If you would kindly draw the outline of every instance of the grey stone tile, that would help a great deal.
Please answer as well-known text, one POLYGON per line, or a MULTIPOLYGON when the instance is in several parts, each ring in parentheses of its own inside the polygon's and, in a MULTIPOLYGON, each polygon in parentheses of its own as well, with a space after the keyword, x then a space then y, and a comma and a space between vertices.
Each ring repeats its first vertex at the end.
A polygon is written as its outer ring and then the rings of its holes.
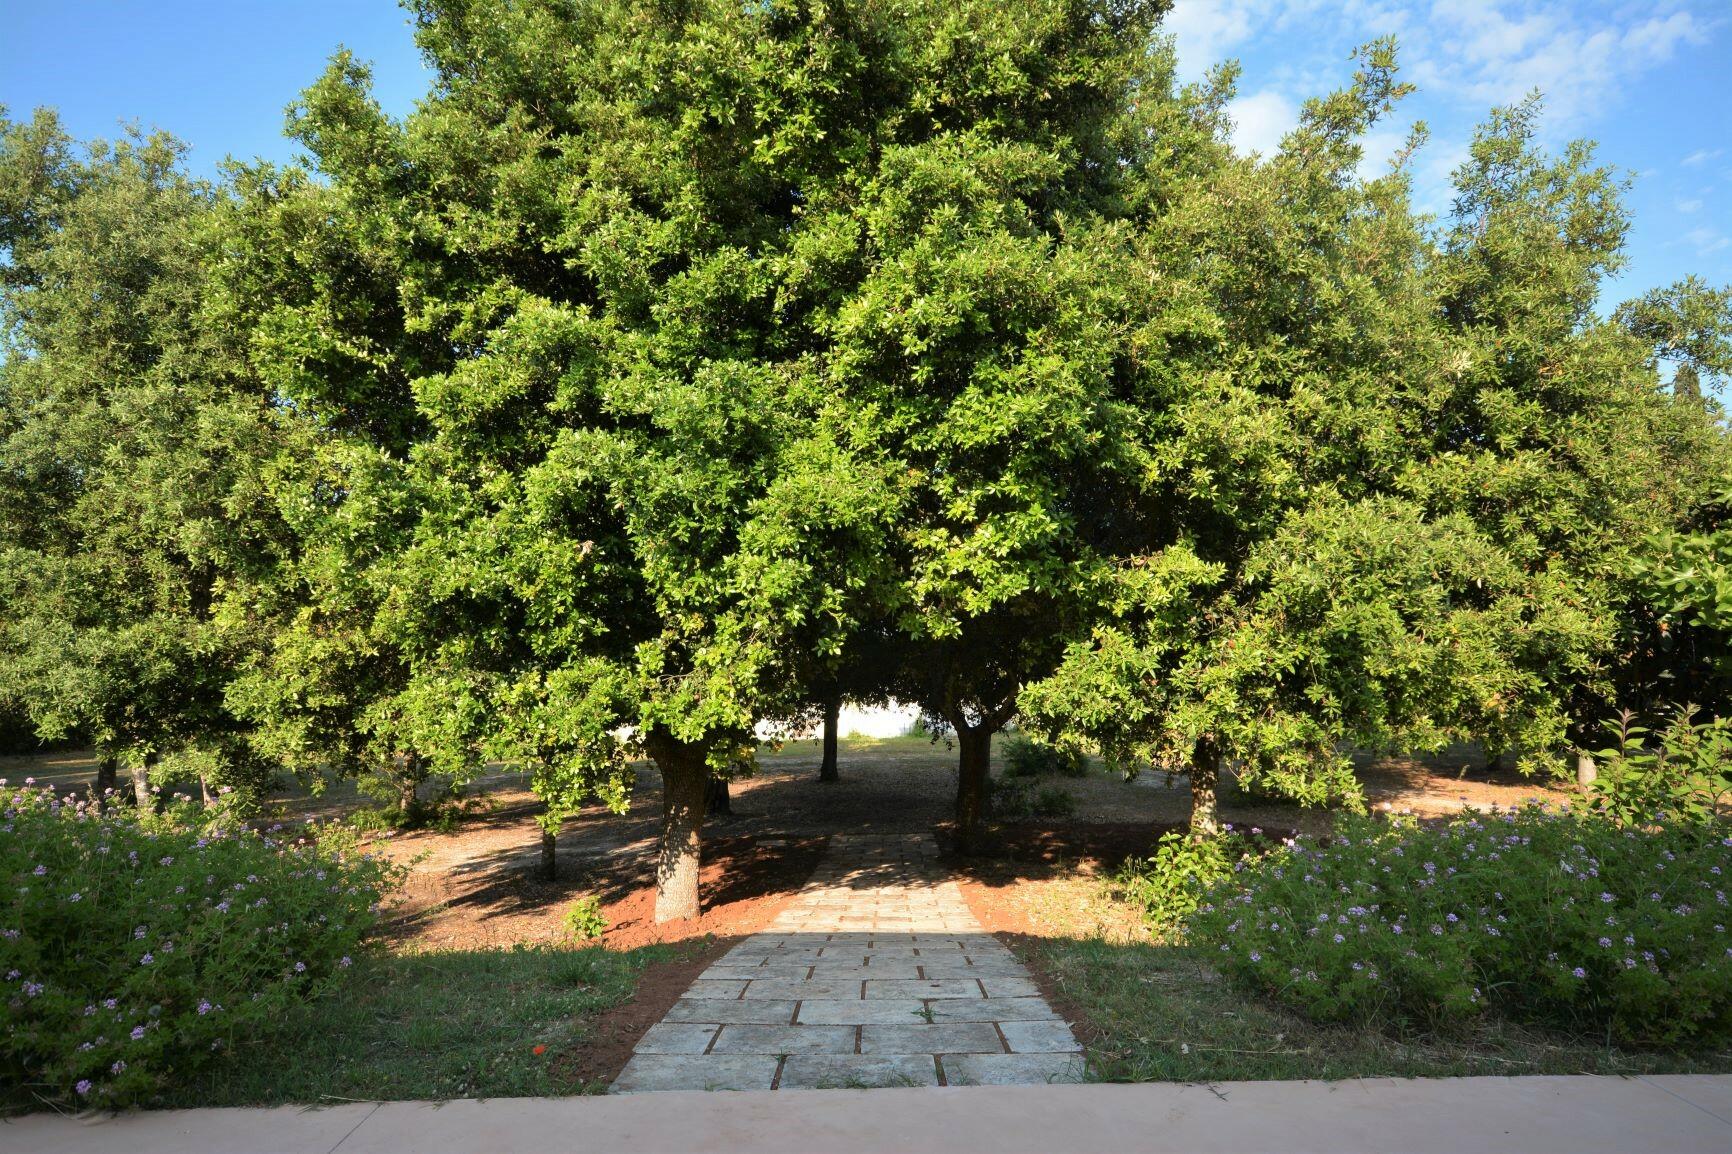
POLYGON ((865 998, 939 999, 956 998, 982 998, 982 993, 979 984, 974 980, 960 979, 905 980, 886 979, 865 981, 865 998))
POLYGON ((609 1088, 611 1093, 677 1090, 769 1090, 779 1064, 777 1057, 767 1055, 666 1055, 636 1054, 609 1088))
POLYGON ((839 962, 826 964, 821 961, 814 970, 813 977, 818 980, 912 979, 921 977, 917 959, 912 959, 905 963, 896 963, 885 961, 876 961, 869 966, 853 965, 839 962))
POLYGON ((862 1053, 882 1054, 1003 1053, 1004 1048, 992 1023, 944 1023, 938 1024, 912 1023, 892 1025, 874 1024, 862 1026, 860 1048, 862 1053))
POLYGON ((985 1021, 1008 1022, 1057 1019, 1058 1015, 1044 999, 1039 997, 999 998, 979 1000, 954 999, 931 1002, 934 1021, 985 1021))
POLYGON ((724 961, 712 965, 699 976, 704 979, 723 979, 754 980, 768 978, 803 980, 812 968, 806 964, 793 965, 777 963, 755 966, 729 964, 724 961))
POLYGON ((859 997, 861 982, 848 980, 826 981, 822 980, 802 981, 771 978, 751 981, 744 995, 749 1000, 768 999, 843 999, 859 997))
POLYGON ((673 1004, 663 1022, 710 1023, 717 1024, 732 1023, 785 1024, 792 1021, 796 1005, 794 1000, 746 1000, 690 999, 682 998, 673 1004))
POLYGON ((709 980, 699 979, 681 996, 686 999, 725 999, 738 998, 747 985, 746 981, 730 980, 709 980))
POLYGON ((1013 1053, 1068 1053, 1080 1051, 1080 1047, 1068 1023, 1057 1020, 1043 1021, 1002 1021, 999 1026, 1013 1053))
POLYGON ((1012 1085, 1081 1082, 1084 1068, 1081 1055, 1050 1054, 960 1054, 944 1056, 940 1059, 948 1085, 1012 1085))
POLYGON ((649 1028, 633 1048, 636 1053, 651 1054, 703 1054, 708 1047, 718 1028, 716 1024, 673 1023, 664 1021, 649 1028))
POLYGON ((980 980, 989 998, 1008 997, 1040 997, 1040 991, 1032 979, 1012 977, 982 977, 980 980))
POLYGON ((723 1026, 710 1054, 759 1054, 782 1055, 797 1053, 820 1053, 851 1054, 855 1052, 856 1029, 847 1025, 779 1025, 731 1024, 723 1026))
POLYGON ((800 1002, 798 1022, 816 1024, 842 1024, 849 1025, 875 1023, 893 1024, 922 1022, 924 1003, 916 999, 856 999, 852 1000, 816 1000, 800 1002))
POLYGON ((934 1059, 928 1055, 837 1055, 801 1054, 789 1056, 783 1067, 778 1087, 782 1089, 871 1088, 894 1086, 935 1086, 937 1082, 934 1059))
POLYGON ((959 961, 937 961, 923 957, 920 962, 923 975, 928 978, 951 978, 956 977, 979 978, 1005 977, 1025 978, 1029 975, 1026 968, 1015 962, 986 961, 976 965, 969 965, 959 961))

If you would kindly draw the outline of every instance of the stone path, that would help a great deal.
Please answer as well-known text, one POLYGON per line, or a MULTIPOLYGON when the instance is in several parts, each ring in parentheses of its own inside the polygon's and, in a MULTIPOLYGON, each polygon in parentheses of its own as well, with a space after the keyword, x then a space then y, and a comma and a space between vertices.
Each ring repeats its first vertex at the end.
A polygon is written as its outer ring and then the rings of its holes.
POLYGON ((1074 1082, 1081 1078, 1082 1057, 1073 1033, 1041 996, 1025 968, 975 921, 955 883, 938 863, 936 842, 927 834, 836 835, 811 879, 767 931, 742 941, 701 975, 660 1023, 646 1031, 612 1092, 718 1089, 749 1090, 1074 1082))

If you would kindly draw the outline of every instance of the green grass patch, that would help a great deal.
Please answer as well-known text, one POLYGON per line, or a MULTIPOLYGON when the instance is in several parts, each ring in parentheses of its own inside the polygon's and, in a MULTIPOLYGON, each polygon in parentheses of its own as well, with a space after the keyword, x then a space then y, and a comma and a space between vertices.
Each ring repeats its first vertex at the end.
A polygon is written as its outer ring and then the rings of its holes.
POLYGON ((1320 1024, 1233 988, 1211 968, 1201 952, 1187 947, 1097 940, 1045 939, 1033 944, 1033 959, 1102 1035, 1089 1045, 1090 1076, 1103 1081, 1220 1081, 1224 1080, 1544 1074, 1732 1073, 1732 1049, 1683 1054, 1612 1047, 1602 1039, 1577 1037, 1488 1017, 1450 1035, 1393 1035, 1370 1029, 1320 1024))
POLYGON ((162 1106, 242 1106, 339 1101, 531 1096, 584 1093, 596 1087, 560 1076, 561 1057, 582 1047, 595 1016, 630 999, 645 965, 679 958, 677 946, 653 946, 631 951, 532 949, 371 956, 357 961, 352 976, 327 998, 295 1007, 273 1031, 237 1043, 228 1059, 215 1062, 163 1097, 162 1106))

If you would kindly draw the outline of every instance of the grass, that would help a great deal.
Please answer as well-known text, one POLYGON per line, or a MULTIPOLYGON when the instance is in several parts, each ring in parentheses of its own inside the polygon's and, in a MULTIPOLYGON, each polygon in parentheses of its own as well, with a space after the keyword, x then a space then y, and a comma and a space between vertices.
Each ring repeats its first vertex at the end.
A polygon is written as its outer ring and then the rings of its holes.
POLYGON ((1097 1080, 1210 1082, 1222 1080, 1549 1074, 1732 1073, 1732 1051, 1687 1055, 1615 1049, 1597 1041, 1493 1020, 1457 1037, 1404 1036, 1316 1023, 1236 989, 1215 973, 1197 951, 1181 946, 1091 938, 1034 940, 1030 958, 1080 1011, 1099 1034, 1088 1044, 1090 1075, 1097 1080))
POLYGON ((498 1097, 584 1093, 597 1088, 560 1073, 561 1059, 581 1049, 593 1017, 630 999, 644 966, 679 957, 676 946, 653 946, 631 951, 534 949, 413 954, 377 954, 358 961, 349 979, 328 997, 302 1006, 269 1035, 239 1043, 227 1060, 213 1061, 166 1093, 163 1106, 232 1106, 341 1101, 498 1097))

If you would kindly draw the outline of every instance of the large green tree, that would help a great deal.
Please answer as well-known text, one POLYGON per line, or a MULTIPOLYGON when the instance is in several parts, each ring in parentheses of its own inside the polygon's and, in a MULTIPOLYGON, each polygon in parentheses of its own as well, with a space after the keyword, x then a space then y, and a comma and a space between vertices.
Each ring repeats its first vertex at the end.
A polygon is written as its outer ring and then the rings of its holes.
POLYGON ((1157 463, 1139 500, 1149 538, 1119 560, 1108 612, 1069 652, 1060 673, 1025 692, 1023 705, 1048 728, 1091 737, 1129 763, 1189 763, 1195 835, 1215 832, 1214 783, 1223 757, 1238 762, 1240 778, 1309 801, 1358 797, 1345 748, 1433 747, 1453 738, 1477 738, 1546 759, 1565 741, 1577 688, 1609 673, 1632 552, 1649 526, 1675 522, 1710 478, 1716 434, 1702 413, 1671 402, 1642 343, 1592 312, 1605 274, 1617 267, 1626 224, 1617 179, 1582 144, 1549 158, 1534 145, 1535 101, 1495 114, 1456 176, 1457 202, 1442 230, 1429 230, 1408 205, 1405 152, 1388 175, 1360 179, 1362 135, 1402 96, 1390 43, 1367 48, 1353 87, 1307 105, 1299 125, 1267 160, 1217 153, 1202 179, 1180 184, 1147 223, 1149 370, 1167 396, 1149 408, 1148 451, 1157 463))
POLYGON ((266 563, 275 547, 259 464, 275 451, 277 428, 271 397, 246 374, 232 331, 203 317, 207 268, 219 251, 215 190, 183 173, 180 146, 167 136, 135 134, 113 143, 75 144, 48 111, 26 121, 0 120, 0 515, 0 692, 24 710, 44 738, 77 734, 97 744, 107 779, 119 759, 142 771, 167 757, 206 777, 255 784, 241 729, 223 706, 225 683, 250 640, 221 626, 216 611, 228 587, 266 563))

